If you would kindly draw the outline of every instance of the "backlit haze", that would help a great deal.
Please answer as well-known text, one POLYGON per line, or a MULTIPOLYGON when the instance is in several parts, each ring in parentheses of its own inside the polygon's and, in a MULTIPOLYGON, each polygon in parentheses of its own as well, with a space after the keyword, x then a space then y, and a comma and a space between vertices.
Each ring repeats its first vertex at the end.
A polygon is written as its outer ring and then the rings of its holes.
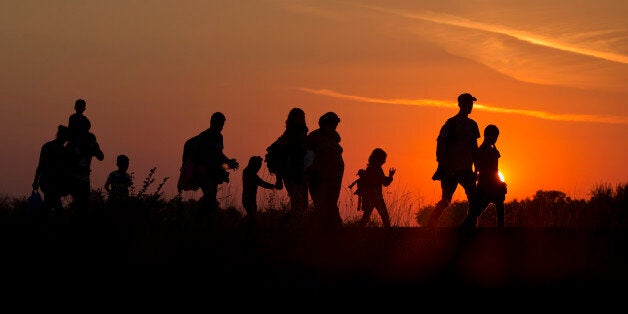
MULTIPOLYGON (((240 161, 240 169, 231 173, 231 183, 222 185, 221 203, 240 206, 241 173, 251 155, 264 155, 266 147, 281 134, 288 111, 293 107, 304 108, 310 130, 317 128, 318 117, 329 110, 338 113, 345 161, 344 187, 354 180, 374 147, 382 147, 389 155, 384 168, 397 167, 396 179, 387 191, 390 198, 401 194, 422 206, 436 203, 440 197, 440 182, 434 181, 436 136, 444 121, 458 112, 456 97, 467 91, 478 99, 471 115, 482 131, 488 123, 499 126, 500 169, 509 185, 506 201, 530 197, 538 190, 561 190, 573 198, 588 198, 593 187, 600 184, 615 184, 628 182, 628 110, 628 1, 613 1, 191 1, 52 1, 4 0, 0 6, 0 144, 2 148, 0 194, 29 195, 41 145, 54 138, 57 124, 66 124, 76 98, 86 99, 88 116, 106 159, 92 162, 92 188, 102 188, 118 154, 128 154, 138 188, 151 167, 157 167, 156 180, 171 177, 164 187, 168 198, 175 195, 183 141, 209 127, 210 114, 219 110, 227 116, 224 132, 225 154, 240 161)), ((340 199, 343 218, 356 212, 346 203, 350 196, 347 187, 340 199)), ((261 177, 274 182, 263 167, 261 177)), ((185 197, 199 197, 199 193, 186 192, 185 197)), ((455 198, 465 198, 459 186, 455 198)), ((285 199, 285 189, 275 195, 285 199)), ((268 195, 260 192, 260 204, 268 195)))

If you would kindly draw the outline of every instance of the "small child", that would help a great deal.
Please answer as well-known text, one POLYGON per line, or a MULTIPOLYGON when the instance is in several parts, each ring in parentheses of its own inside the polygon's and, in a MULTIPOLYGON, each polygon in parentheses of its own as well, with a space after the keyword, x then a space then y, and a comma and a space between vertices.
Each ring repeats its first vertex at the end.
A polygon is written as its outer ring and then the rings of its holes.
POLYGON ((501 156, 495 145, 499 135, 499 130, 496 126, 491 124, 486 127, 484 131, 484 138, 483 142, 479 147, 475 163, 475 170, 477 174, 477 190, 475 200, 470 208, 469 214, 463 223, 463 226, 474 228, 477 223, 477 219, 491 203, 495 204, 497 216, 497 228, 504 228, 504 204, 507 187, 505 182, 503 182, 499 176, 498 160, 501 156))
POLYGON ((91 128, 91 123, 89 119, 83 114, 86 109, 86 101, 82 99, 76 100, 74 105, 75 113, 70 116, 69 119, 68 126, 73 133, 78 134, 83 134, 88 132, 91 128))
POLYGON ((129 158, 125 155, 119 155, 116 160, 117 170, 111 172, 108 177, 105 184, 104 188, 109 194, 109 201, 115 201, 124 200, 129 198, 129 189, 132 185, 132 181, 131 177, 127 172, 129 165, 129 158))
POLYGON ((364 227, 369 222, 373 209, 377 209, 382 221, 384 227, 389 228, 391 227, 390 219, 386 204, 383 197, 382 187, 387 187, 392 183, 396 168, 390 168, 388 176, 385 176, 382 166, 386 162, 387 154, 382 148, 375 148, 372 152, 368 160, 368 164, 366 169, 359 180, 363 180, 360 188, 362 197, 362 204, 363 216, 358 226, 364 227))
POLYGON ((258 173, 262 166, 263 159, 259 156, 251 156, 247 166, 243 171, 242 178, 243 182, 242 203, 247 215, 251 220, 254 219, 257 212, 257 190, 258 186, 268 189, 281 189, 280 181, 279 180, 274 184, 265 181, 258 176, 258 173))

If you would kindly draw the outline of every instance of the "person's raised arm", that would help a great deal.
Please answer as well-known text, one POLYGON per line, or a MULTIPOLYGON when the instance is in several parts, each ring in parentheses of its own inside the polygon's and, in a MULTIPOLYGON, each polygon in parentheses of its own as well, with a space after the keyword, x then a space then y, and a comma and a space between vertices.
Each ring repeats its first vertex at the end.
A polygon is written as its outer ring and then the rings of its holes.
POLYGON ((390 168, 389 171, 389 173, 387 177, 384 177, 384 181, 383 184, 384 186, 388 186, 392 183, 394 174, 396 173, 396 169, 394 168, 390 168))
POLYGON ((273 184, 265 181, 258 176, 257 177, 257 185, 263 188, 269 189, 273 189, 276 188, 276 184, 273 184))

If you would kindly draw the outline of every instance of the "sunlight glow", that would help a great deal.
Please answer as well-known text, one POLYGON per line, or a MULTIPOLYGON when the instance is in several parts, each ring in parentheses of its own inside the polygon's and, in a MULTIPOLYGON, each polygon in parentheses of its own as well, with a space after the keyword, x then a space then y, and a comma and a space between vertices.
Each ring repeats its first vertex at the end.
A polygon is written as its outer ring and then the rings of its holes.
POLYGON ((498 175, 501 181, 504 182, 505 182, 505 178, 501 171, 498 171, 498 175))
MULTIPOLYGON (((617 124, 628 124, 628 117, 608 115, 574 114, 560 114, 534 110, 518 109, 513 109, 490 106, 483 104, 475 104, 474 108, 485 111, 510 114, 515 114, 547 120, 560 121, 587 122, 617 124)), ((369 103, 408 105, 429 107, 456 108, 457 102, 429 99, 383 99, 360 96, 344 94, 332 90, 324 89, 317 90, 308 88, 297 88, 301 91, 312 94, 369 103)))

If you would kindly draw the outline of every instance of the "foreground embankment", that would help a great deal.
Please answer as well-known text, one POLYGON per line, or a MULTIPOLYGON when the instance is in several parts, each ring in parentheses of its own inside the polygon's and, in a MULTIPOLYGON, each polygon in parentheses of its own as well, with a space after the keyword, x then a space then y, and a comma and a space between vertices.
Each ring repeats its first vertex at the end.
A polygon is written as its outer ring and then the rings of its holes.
POLYGON ((346 228, 336 233, 308 230, 304 228, 265 228, 249 229, 244 226, 220 230, 178 229, 138 230, 100 226, 69 228, 51 228, 44 230, 5 228, 2 233, 4 284, 52 289, 62 283, 68 283, 77 291, 114 291, 118 293, 149 290, 162 293, 214 291, 207 295, 225 294, 254 296, 301 295, 373 296, 428 295, 511 295, 531 294, 542 296, 564 293, 586 296, 624 292, 628 289, 628 231, 621 229, 608 230, 578 229, 542 229, 508 228, 500 230, 490 228, 464 232, 456 229, 393 228, 389 230, 378 228, 346 228))

